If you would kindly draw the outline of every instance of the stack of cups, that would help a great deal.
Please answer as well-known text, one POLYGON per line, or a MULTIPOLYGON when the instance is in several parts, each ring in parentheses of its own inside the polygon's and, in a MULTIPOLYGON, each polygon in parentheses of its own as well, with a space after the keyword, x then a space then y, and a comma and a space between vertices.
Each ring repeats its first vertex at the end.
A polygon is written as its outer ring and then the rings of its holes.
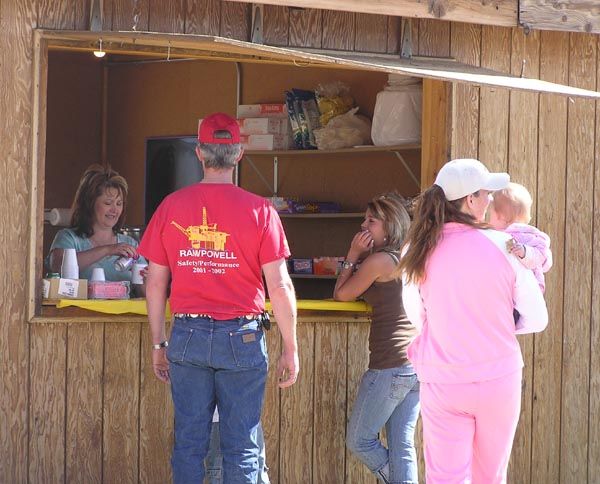
POLYGON ((79 270, 76 251, 74 248, 68 248, 64 249, 62 262, 61 267, 61 277, 67 279, 79 279, 79 270))

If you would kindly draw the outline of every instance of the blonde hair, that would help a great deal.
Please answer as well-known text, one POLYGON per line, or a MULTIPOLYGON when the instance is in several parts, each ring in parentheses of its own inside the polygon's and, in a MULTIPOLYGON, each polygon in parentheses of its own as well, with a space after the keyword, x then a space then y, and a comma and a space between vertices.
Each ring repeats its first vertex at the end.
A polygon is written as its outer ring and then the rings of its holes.
POLYGON ((507 188, 493 192, 493 209, 509 224, 516 222, 527 223, 531 220, 531 209, 533 200, 528 190, 522 185, 511 182, 507 188))
POLYGON ((374 218, 382 221, 384 231, 386 235, 386 245, 380 250, 389 251, 400 251, 410 225, 410 218, 407 211, 408 202, 399 194, 395 192, 389 192, 374 198, 367 204, 367 209, 374 218))

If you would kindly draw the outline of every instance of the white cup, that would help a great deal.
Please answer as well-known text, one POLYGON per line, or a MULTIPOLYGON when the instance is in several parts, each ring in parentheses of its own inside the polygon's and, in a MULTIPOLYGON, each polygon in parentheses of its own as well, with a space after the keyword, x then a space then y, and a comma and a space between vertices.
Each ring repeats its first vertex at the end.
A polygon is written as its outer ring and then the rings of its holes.
POLYGON ((100 282, 104 282, 105 280, 105 272, 103 268, 101 267, 94 267, 92 271, 91 277, 91 281, 100 282))
POLYGON ((144 282, 143 275, 142 277, 141 271, 149 265, 145 263, 135 263, 132 268, 132 281, 131 279, 132 284, 143 284, 144 282))
POLYGON ((76 250, 73 248, 66 248, 63 252, 63 258, 61 266, 61 277, 67 279, 79 279, 79 269, 77 259, 76 250))

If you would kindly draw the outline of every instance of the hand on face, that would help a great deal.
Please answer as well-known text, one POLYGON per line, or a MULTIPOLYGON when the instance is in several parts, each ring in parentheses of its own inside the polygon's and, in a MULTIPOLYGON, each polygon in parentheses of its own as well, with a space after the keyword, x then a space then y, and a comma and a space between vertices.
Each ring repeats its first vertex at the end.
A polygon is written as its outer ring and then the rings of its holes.
POLYGON ((374 244, 374 240, 372 234, 367 230, 363 230, 355 235, 351 243, 351 250, 357 252, 358 254, 362 254, 368 251, 372 248, 374 244))

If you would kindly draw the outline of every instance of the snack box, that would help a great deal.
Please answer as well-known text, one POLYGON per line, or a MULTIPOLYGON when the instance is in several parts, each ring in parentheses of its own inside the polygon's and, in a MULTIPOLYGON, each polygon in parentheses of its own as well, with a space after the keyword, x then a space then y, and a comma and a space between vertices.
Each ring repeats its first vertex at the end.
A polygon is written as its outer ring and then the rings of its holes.
POLYGON ((289 148, 290 144, 290 139, 288 135, 262 134, 253 134, 251 135, 241 135, 241 141, 242 145, 245 150, 285 150, 289 148))
POLYGON ((90 281, 88 285, 89 299, 128 299, 130 292, 130 281, 90 281))
POLYGON ((240 118, 237 120, 240 127, 240 132, 242 135, 263 134, 287 135, 289 131, 289 118, 275 118, 259 117, 257 118, 240 118))
POLYGON ((344 261, 344 257, 315 257, 313 260, 313 273, 316 275, 338 275, 341 269, 341 267, 344 261))
POLYGON ((263 103, 261 104, 238 105, 237 112, 237 117, 240 118, 266 117, 285 118, 287 119, 287 109, 285 104, 271 103, 263 103))
POLYGON ((297 274, 312 274, 313 270, 313 260, 305 258, 295 258, 291 260, 291 272, 297 274))
POLYGON ((42 296, 46 299, 88 299, 88 284, 86 279, 76 279, 54 278, 42 279, 42 296))

